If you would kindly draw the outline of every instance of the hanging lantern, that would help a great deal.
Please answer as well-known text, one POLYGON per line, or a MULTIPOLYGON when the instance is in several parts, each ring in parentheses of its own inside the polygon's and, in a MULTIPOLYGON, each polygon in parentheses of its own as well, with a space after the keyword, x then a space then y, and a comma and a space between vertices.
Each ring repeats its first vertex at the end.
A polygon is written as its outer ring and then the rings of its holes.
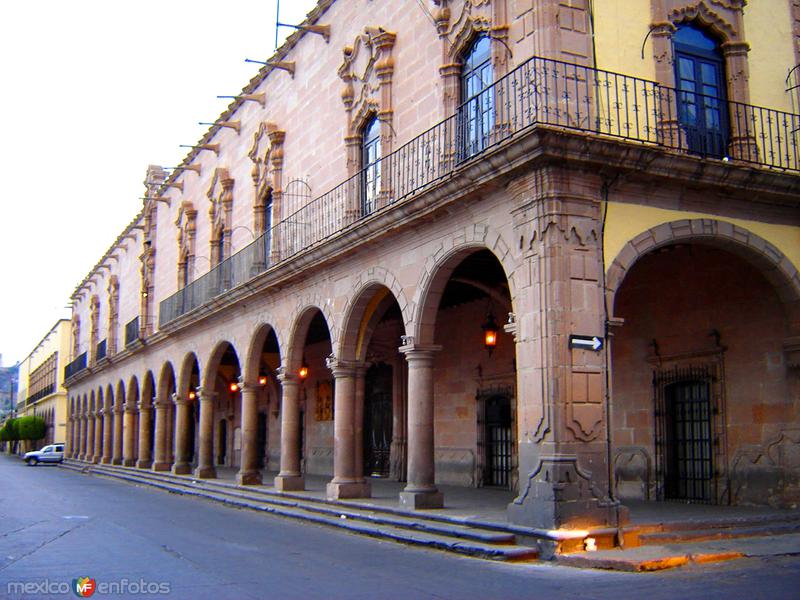
POLYGON ((484 323, 481 327, 484 333, 484 346, 489 353, 490 356, 497 344, 498 330, 498 326, 491 311, 487 315, 486 321, 484 323))

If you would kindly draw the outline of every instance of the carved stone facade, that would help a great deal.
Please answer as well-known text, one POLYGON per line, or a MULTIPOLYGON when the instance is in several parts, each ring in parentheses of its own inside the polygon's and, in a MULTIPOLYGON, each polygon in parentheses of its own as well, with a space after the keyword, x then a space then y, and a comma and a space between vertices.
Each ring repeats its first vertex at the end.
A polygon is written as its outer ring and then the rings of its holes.
POLYGON ((106 336, 112 360, 74 371, 70 381, 72 455, 214 478, 219 466, 237 467, 240 485, 272 481, 277 491, 302 490, 306 473, 329 476, 330 499, 368 496, 373 475, 406 482, 397 504, 406 510, 446 506, 439 485, 496 487, 508 493, 508 520, 545 531, 612 529, 625 525, 627 499, 792 506, 798 495, 797 433, 800 414, 800 289, 797 202, 800 192, 800 160, 766 148, 795 134, 730 127, 732 154, 711 156, 665 140, 685 135, 675 94, 657 96, 675 83, 671 36, 689 22, 719 42, 729 99, 744 103, 756 92, 780 99, 764 123, 793 123, 781 80, 765 91, 750 89, 751 58, 768 55, 792 67, 795 42, 772 46, 764 21, 737 0, 653 0, 638 12, 621 10, 622 3, 569 0, 441 0, 401 12, 392 3, 325 1, 253 79, 175 171, 148 170, 145 204, 74 294, 73 360, 106 336), (462 102, 463 59, 475 42, 488 43, 493 81, 482 82, 481 101, 462 102), (702 490, 692 490, 665 448, 694 442, 707 450, 702 490), (379 123, 378 200, 364 211, 364 125, 379 123), (672 428, 677 404, 701 403, 703 439, 686 441, 672 428), (88 424, 103 406, 102 444, 87 445, 88 424), (120 344, 122 332, 138 320, 143 343, 120 344), (602 69, 622 62, 627 57, 632 73, 608 73, 602 69), (488 132, 475 148, 465 151, 470 131, 488 132), (642 41, 646 51, 621 42, 620 30, 642 41), (307 193, 288 193, 298 182, 307 193))

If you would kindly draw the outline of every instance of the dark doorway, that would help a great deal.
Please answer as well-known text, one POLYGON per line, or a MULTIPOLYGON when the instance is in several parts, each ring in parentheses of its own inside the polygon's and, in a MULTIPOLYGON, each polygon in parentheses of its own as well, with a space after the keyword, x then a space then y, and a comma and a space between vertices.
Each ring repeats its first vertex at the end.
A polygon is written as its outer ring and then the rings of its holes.
POLYGON ((219 423, 219 439, 218 462, 219 465, 226 465, 227 438, 227 424, 225 420, 221 420, 219 423))
POLYGON ((390 473, 390 451, 392 439, 393 417, 392 411, 393 377, 393 371, 391 366, 385 363, 379 363, 369 368, 366 374, 365 381, 364 430, 364 471, 367 475, 375 477, 388 477, 390 473))
POLYGON ((484 428, 485 452, 484 485, 506 488, 510 488, 512 467, 512 426, 511 399, 507 394, 489 396, 485 401, 485 413, 484 428))
POLYGON ((705 503, 713 502, 713 467, 712 422, 708 382, 701 380, 688 380, 670 384, 665 388, 666 410, 666 441, 665 498, 705 503))
POLYGON ((690 151, 706 156, 723 157, 727 154, 728 136, 727 111, 723 62, 717 43, 702 31, 689 25, 679 26, 674 38, 676 79, 678 91, 678 110, 680 122, 690 151))
POLYGON ((261 470, 265 467, 265 459, 267 447, 267 429, 268 425, 267 414, 266 412, 258 412, 258 433, 257 431, 258 465, 261 470))

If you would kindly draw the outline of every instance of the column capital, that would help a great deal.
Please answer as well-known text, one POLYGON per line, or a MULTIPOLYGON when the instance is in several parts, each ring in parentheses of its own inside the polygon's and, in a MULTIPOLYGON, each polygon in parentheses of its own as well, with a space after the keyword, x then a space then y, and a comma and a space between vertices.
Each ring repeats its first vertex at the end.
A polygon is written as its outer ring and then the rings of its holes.
POLYGON ((433 344, 417 344, 411 338, 410 343, 401 346, 397 349, 405 355, 407 361, 432 360, 437 353, 442 350, 442 346, 433 344))
POLYGON ((140 412, 146 411, 150 411, 153 407, 154 406, 150 403, 144 403, 140 401, 140 402, 137 403, 137 407, 140 412))
POLYGON ((299 382, 296 376, 285 367, 282 366, 277 369, 276 375, 277 379, 281 382, 282 386, 293 385, 298 385, 299 382))
POLYGON ((218 392, 207 391, 200 387, 197 390, 197 396, 201 402, 211 402, 215 400, 218 396, 218 392))
POLYGON ((352 361, 337 359, 332 356, 325 362, 335 378, 346 377, 355 377, 360 369, 365 369, 365 363, 358 361, 352 361))
POLYGON ((130 413, 132 414, 136 412, 137 406, 137 405, 131 402, 124 402, 126 403, 122 406, 122 410, 120 412, 130 413))

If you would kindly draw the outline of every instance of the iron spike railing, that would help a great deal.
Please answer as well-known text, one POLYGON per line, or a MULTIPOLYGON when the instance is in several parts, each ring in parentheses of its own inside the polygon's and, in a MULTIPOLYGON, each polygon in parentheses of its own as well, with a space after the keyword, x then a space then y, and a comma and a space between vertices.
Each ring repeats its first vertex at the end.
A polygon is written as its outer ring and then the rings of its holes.
POLYGON ((366 185, 366 171, 360 172, 279 222, 255 241, 160 303, 159 321, 160 327, 304 250, 346 230, 373 213, 381 211, 457 171, 466 162, 476 158, 495 145, 535 125, 544 124, 725 161, 732 160, 790 172, 800 172, 800 115, 675 90, 648 80, 549 59, 533 57, 460 106, 455 113, 379 160, 380 189, 376 199, 366 185), (713 127, 696 127, 687 123, 701 112, 707 121, 719 116, 713 127))

